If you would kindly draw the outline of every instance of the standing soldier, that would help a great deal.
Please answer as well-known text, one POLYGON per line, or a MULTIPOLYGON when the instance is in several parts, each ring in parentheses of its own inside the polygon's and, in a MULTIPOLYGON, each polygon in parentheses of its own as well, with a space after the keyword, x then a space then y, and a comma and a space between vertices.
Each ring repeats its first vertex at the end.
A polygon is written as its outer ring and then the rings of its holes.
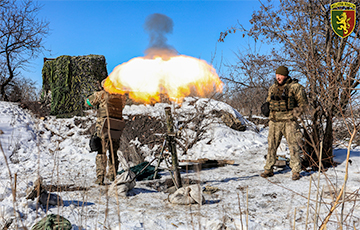
MULTIPOLYGON (((95 127, 95 131, 90 142, 90 146, 92 151, 97 151, 96 160, 96 173, 97 179, 95 183, 100 185, 104 185, 104 177, 106 173, 106 164, 107 158, 106 153, 109 149, 109 158, 108 162, 109 166, 109 171, 106 176, 111 182, 115 179, 119 164, 119 158, 117 152, 120 145, 120 141, 119 137, 116 138, 112 137, 110 141, 108 136, 108 132, 104 132, 104 125, 107 126, 107 117, 112 118, 119 121, 123 121, 122 118, 122 111, 125 105, 125 99, 124 95, 118 94, 111 94, 102 89, 102 90, 94 93, 86 99, 85 103, 87 107, 94 107, 98 105, 96 126, 95 127), (110 143, 112 143, 112 149, 110 144, 110 143)), ((116 127, 119 129, 123 130, 123 127, 116 127)), ((104 80, 102 84, 103 87, 104 80)), ((122 122, 123 126, 125 124, 122 122)))
POLYGON ((281 65, 276 71, 276 81, 269 89, 268 96, 266 101, 270 103, 269 127, 268 142, 268 152, 265 166, 264 167, 265 171, 261 173, 261 177, 271 177, 274 175, 273 171, 273 167, 276 161, 276 152, 283 136, 285 136, 289 146, 290 152, 290 166, 292 170, 292 180, 296 180, 300 179, 301 166, 300 157, 300 149, 299 142, 301 138, 301 133, 299 125, 297 122, 297 118, 301 115, 308 103, 304 87, 299 84, 297 79, 293 79, 288 76, 289 72, 287 67, 281 65))

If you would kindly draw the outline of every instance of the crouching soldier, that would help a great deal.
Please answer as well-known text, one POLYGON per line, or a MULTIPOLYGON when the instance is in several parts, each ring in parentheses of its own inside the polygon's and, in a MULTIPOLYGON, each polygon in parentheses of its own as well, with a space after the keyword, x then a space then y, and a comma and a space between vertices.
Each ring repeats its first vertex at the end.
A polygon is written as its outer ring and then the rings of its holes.
POLYGON ((288 76, 289 72, 287 67, 281 66, 276 71, 276 81, 269 89, 267 100, 270 104, 268 144, 268 152, 265 166, 264 167, 265 171, 260 175, 263 177, 270 177, 274 175, 273 171, 273 167, 276 161, 276 152, 283 135, 285 137, 289 146, 290 154, 290 166, 292 170, 292 179, 296 180, 300 179, 301 166, 300 157, 300 152, 301 150, 299 145, 302 134, 298 124, 297 119, 301 114, 308 103, 304 87, 298 83, 298 81, 288 76))
POLYGON ((104 178, 105 174, 110 181, 114 181, 119 165, 119 158, 117 152, 120 145, 120 136, 124 126, 124 122, 122 118, 122 111, 125 105, 125 96, 120 94, 111 94, 102 89, 102 90, 94 93, 85 100, 86 106, 92 108, 98 105, 97 115, 97 119, 95 128, 95 132, 91 138, 90 143, 91 151, 97 151, 96 160, 96 174, 97 178, 95 184, 104 185, 104 178), (106 175, 107 157, 106 153, 108 149, 109 157, 108 161, 109 169, 108 173, 106 175), (117 130, 117 133, 108 132, 109 123, 110 125, 110 130, 117 130), (110 133, 111 138, 108 137, 110 133))

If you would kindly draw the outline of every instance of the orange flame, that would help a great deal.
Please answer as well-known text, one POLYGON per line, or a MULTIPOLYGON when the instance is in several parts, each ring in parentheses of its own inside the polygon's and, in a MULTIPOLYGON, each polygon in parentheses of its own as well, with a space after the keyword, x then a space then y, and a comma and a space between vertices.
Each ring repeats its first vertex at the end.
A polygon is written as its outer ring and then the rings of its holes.
POLYGON ((129 61, 118 66, 112 72, 106 79, 104 83, 104 88, 107 92, 121 94, 129 93, 129 97, 138 102, 149 103, 160 102, 160 94, 167 94, 171 100, 179 102, 185 97, 190 95, 204 97, 209 95, 214 92, 221 92, 223 84, 219 78, 215 69, 204 61, 199 59, 183 55, 179 55, 164 59, 158 56, 151 59, 140 57, 134 58, 129 61))

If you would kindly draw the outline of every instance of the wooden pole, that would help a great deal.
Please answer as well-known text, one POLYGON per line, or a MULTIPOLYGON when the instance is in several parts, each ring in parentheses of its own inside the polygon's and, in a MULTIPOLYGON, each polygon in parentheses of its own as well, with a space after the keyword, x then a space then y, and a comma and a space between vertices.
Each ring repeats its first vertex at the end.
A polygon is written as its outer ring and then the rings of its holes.
POLYGON ((296 222, 296 208, 295 206, 294 215, 293 226, 293 230, 297 229, 295 228, 296 222))
POLYGON ((246 229, 249 229, 248 225, 249 217, 249 213, 248 198, 248 187, 247 185, 246 192, 246 229))
POLYGON ((318 177, 318 184, 316 198, 316 202, 315 215, 314 226, 314 230, 318 227, 318 207, 319 201, 318 203, 318 198, 320 187, 320 179, 322 164, 322 151, 323 143, 321 140, 320 147, 320 154, 318 177))
POLYGON ((176 187, 178 188, 182 187, 181 176, 180 177, 179 164, 178 159, 176 151, 175 134, 174 130, 173 119, 171 112, 171 107, 166 107, 165 110, 166 119, 167 129, 167 134, 169 151, 171 152, 172 160, 172 165, 174 170, 174 174, 176 185, 177 183, 176 187))
POLYGON ((243 230, 243 226, 242 217, 241 209, 240 200, 239 193, 237 192, 238 203, 239 207, 240 216, 241 230, 243 230))
POLYGON ((309 185, 308 200, 307 205, 306 218, 305 225, 305 229, 307 229, 308 221, 309 211, 309 207, 311 192, 312 177, 310 174, 309 185))

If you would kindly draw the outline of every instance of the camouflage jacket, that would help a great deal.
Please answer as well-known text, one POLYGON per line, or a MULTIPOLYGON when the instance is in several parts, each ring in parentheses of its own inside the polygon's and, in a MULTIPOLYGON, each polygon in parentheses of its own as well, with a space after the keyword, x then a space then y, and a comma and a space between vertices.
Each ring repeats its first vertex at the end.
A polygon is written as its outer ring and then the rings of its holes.
POLYGON ((109 117, 111 117, 121 119, 122 117, 122 111, 125 105, 125 96, 120 94, 110 94, 104 90, 99 91, 94 93, 85 100, 85 105, 88 107, 93 107, 98 106, 98 110, 97 115, 99 117, 106 117, 107 115, 106 108, 108 109, 109 117))
POLYGON ((299 80, 293 79, 289 77, 284 85, 279 85, 277 81, 269 88, 267 99, 266 101, 270 103, 270 112, 269 119, 273 121, 279 121, 294 120, 296 119, 293 114, 293 110, 298 107, 302 110, 307 106, 308 102, 305 90, 303 86, 297 82, 299 80))

